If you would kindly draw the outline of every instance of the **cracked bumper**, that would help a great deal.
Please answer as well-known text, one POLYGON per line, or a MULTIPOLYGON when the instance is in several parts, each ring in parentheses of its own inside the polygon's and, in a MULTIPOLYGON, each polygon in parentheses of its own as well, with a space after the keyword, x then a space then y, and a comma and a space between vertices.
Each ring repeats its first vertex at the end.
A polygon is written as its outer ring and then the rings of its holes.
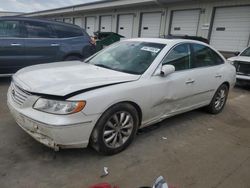
POLYGON ((7 103, 11 113, 18 125, 26 132, 36 140, 41 143, 47 146, 56 150, 60 148, 83 148, 88 146, 90 136, 92 131, 99 116, 100 115, 87 116, 81 112, 76 114, 64 116, 62 115, 55 115, 49 114, 35 110, 31 107, 25 107, 21 108, 15 104, 15 103, 8 94, 8 101, 7 103))

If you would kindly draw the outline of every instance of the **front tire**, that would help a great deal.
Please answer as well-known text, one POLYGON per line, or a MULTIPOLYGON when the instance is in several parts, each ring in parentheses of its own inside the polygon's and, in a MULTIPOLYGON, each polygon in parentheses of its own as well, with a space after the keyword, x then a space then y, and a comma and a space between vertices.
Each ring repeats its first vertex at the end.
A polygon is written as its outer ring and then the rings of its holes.
POLYGON ((96 125, 92 133, 90 142, 92 147, 99 152, 108 155, 112 155, 121 152, 129 146, 133 140, 136 134, 139 124, 139 119, 137 110, 131 105, 127 103, 120 103, 110 108, 101 116, 96 125))
POLYGON ((217 90, 211 102, 206 108, 207 111, 212 114, 216 114, 220 113, 223 109, 226 103, 228 95, 229 89, 227 85, 226 84, 222 84, 217 90))

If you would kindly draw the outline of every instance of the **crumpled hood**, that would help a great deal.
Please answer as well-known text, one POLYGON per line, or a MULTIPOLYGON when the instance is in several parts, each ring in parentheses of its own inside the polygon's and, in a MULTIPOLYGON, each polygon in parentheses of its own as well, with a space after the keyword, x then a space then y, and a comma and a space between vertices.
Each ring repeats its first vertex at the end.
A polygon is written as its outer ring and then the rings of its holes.
POLYGON ((103 68, 92 65, 87 64, 79 61, 73 61, 69 62, 63 62, 38 65, 33 66, 22 69, 16 73, 13 77, 14 82, 20 87, 29 92, 42 94, 46 95, 65 96, 72 93, 83 90, 108 85, 125 82, 134 81, 140 78, 140 75, 136 75, 124 73, 103 68))
POLYGON ((230 61, 238 61, 249 62, 250 64, 250 57, 246 56, 237 56, 233 57, 227 59, 230 61))

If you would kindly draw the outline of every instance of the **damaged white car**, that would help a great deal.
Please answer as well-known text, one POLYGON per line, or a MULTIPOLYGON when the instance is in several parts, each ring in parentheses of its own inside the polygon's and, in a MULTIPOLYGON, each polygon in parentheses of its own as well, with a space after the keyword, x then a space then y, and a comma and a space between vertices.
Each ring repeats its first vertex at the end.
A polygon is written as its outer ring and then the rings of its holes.
POLYGON ((125 40, 115 44, 96 54, 83 62, 78 61, 64 62, 32 66, 21 70, 14 75, 8 93, 8 106, 18 125, 25 131, 38 141, 56 150, 60 148, 82 148, 90 145, 98 151, 105 154, 115 154, 125 149, 133 140, 138 129, 158 122, 168 117, 205 106, 208 111, 214 114, 221 112, 226 102, 229 90, 234 86, 236 73, 234 66, 227 62, 222 55, 206 44, 190 40, 142 39, 125 40))

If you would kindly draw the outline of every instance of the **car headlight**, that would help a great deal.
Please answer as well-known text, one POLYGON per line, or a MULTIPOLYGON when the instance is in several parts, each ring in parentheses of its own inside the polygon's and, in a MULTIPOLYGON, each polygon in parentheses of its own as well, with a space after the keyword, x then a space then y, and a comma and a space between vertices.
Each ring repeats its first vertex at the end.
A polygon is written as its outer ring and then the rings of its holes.
POLYGON ((86 103, 85 101, 66 101, 52 100, 43 98, 39 98, 36 102, 33 107, 34 109, 48 113, 62 115, 76 113, 81 111, 85 107, 86 103))

